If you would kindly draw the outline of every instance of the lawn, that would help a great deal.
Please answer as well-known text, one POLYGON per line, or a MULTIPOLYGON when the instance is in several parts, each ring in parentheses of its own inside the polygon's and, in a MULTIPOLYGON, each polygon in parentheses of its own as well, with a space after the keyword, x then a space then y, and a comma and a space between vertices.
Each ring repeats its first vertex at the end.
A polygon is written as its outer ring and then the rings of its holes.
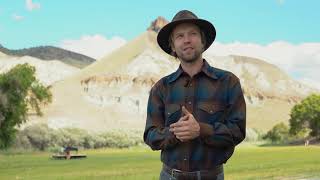
MULTIPOLYGON (((106 179, 111 180, 116 179, 127 180, 131 179, 144 180, 158 179, 158 175, 161 168, 161 164, 159 158, 159 152, 153 152, 145 147, 136 147, 128 149, 106 149, 81 151, 89 156, 85 159, 71 160, 54 160, 50 159, 51 153, 47 152, 36 152, 19 154, 15 153, 0 153, 0 179, 47 179, 106 179)), ((253 179, 304 179, 320 179, 320 147, 316 146, 274 147, 243 146, 236 149, 234 156, 230 159, 225 167, 225 180, 233 180, 242 179, 246 180, 253 179)))

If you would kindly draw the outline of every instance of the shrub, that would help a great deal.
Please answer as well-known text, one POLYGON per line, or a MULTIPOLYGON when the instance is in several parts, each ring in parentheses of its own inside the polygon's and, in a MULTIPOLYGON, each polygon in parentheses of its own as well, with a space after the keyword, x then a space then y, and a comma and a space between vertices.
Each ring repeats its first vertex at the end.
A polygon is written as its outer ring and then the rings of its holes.
POLYGON ((73 128, 51 129, 47 125, 43 124, 36 124, 27 127, 19 132, 16 136, 15 144, 14 148, 35 149, 41 150, 60 151, 61 147, 70 146, 75 146, 79 148, 91 149, 92 148, 125 148, 129 147, 143 144, 142 133, 144 132, 141 130, 127 130, 115 129, 100 133, 90 133, 83 129, 73 128))
POLYGON ((29 141, 32 146, 33 147, 40 150, 44 150, 48 148, 51 140, 49 133, 50 130, 47 125, 43 124, 37 124, 37 125, 26 127, 22 132, 20 141, 21 140, 26 139, 30 140, 29 141))
POLYGON ((277 124, 270 130, 267 132, 267 134, 262 138, 271 140, 272 143, 283 143, 288 142, 289 138, 289 127, 283 123, 278 123, 280 124, 277 124))
POLYGON ((247 128, 246 131, 246 136, 245 141, 249 142, 253 142, 261 140, 262 132, 259 131, 255 129, 251 128, 247 128))

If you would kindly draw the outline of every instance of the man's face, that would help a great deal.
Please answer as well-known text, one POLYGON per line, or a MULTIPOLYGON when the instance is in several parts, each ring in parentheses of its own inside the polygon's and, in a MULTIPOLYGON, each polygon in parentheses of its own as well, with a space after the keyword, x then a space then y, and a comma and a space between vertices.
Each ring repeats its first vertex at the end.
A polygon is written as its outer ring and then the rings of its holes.
POLYGON ((203 44, 201 40, 201 36, 199 27, 191 23, 184 23, 177 25, 173 30, 171 34, 172 46, 172 51, 176 52, 177 55, 180 60, 186 63, 191 63, 201 59, 204 45, 203 44))

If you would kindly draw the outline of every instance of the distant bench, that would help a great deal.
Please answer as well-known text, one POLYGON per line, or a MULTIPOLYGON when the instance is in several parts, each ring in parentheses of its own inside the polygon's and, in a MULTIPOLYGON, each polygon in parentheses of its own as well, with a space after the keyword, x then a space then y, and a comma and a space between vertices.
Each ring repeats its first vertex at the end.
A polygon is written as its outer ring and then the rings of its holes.
POLYGON ((77 147, 67 146, 66 148, 65 146, 63 150, 64 154, 56 154, 52 155, 52 158, 55 159, 73 159, 86 158, 87 156, 83 154, 78 154, 78 148, 77 147), (77 154, 73 154, 69 153, 72 151, 76 151, 77 153, 77 154))
MULTIPOLYGON (((69 159, 75 159, 86 158, 87 156, 83 154, 76 154, 74 155, 70 155, 69 159)), ((51 156, 53 157, 51 158, 56 159, 68 159, 68 156, 67 155, 55 154, 51 156)))

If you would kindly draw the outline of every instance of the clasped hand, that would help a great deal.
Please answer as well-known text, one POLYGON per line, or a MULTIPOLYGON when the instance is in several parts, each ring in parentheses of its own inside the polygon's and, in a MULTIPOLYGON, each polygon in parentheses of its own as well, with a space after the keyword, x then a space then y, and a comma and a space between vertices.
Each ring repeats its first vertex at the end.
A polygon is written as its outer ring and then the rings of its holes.
POLYGON ((200 132, 200 128, 199 124, 192 114, 183 106, 182 107, 182 116, 177 122, 170 125, 170 127, 169 131, 173 133, 176 137, 178 139, 183 142, 185 142, 193 139, 199 136, 200 132))

